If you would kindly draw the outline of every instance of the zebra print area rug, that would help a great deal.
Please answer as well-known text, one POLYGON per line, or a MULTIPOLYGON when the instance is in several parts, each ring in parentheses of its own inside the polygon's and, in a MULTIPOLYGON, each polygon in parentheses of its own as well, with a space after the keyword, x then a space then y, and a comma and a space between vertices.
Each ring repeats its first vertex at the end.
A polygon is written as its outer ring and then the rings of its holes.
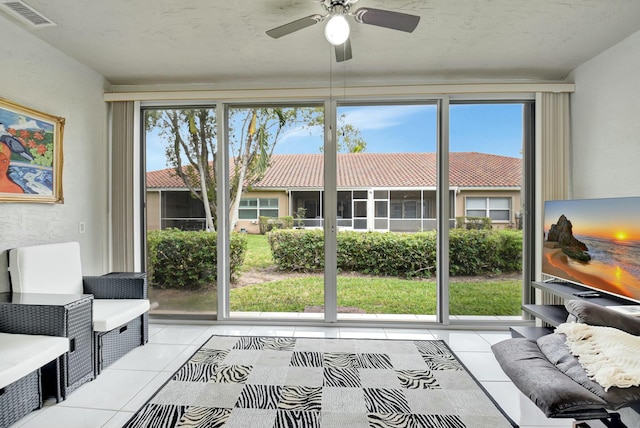
POLYGON ((409 427, 457 428, 470 427, 486 428, 517 427, 487 394, 443 341, 420 341, 386 340, 212 336, 189 360, 127 423, 126 428, 157 427, 221 427, 232 428, 313 427, 330 428, 409 427))

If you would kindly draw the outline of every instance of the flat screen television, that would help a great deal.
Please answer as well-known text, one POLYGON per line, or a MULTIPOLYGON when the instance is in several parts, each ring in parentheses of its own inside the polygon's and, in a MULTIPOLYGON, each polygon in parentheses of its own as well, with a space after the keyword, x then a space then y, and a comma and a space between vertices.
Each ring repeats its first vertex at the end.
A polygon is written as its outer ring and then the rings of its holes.
POLYGON ((557 279, 581 285, 596 290, 640 302, 640 197, 587 199, 577 200, 553 200, 544 202, 544 236, 542 262, 542 273, 557 279))

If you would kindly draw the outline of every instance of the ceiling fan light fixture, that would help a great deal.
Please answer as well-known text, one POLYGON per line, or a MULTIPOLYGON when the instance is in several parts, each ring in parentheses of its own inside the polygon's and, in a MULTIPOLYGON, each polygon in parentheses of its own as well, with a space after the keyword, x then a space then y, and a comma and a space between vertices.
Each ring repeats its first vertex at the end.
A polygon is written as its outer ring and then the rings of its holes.
POLYGON ((328 42, 336 47, 345 43, 349 37, 350 33, 350 27, 348 22, 345 16, 341 14, 338 14, 331 17, 328 21, 325 27, 325 36, 328 42))

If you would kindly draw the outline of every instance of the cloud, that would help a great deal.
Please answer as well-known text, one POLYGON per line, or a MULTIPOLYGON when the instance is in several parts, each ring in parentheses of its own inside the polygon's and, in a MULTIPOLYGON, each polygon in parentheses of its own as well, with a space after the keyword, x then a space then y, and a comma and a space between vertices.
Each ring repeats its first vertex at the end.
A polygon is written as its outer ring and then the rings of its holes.
MULTIPOLYGON (((344 116, 340 123, 347 123, 352 125, 361 131, 372 130, 377 130, 395 127, 407 122, 412 119, 414 115, 421 114, 429 110, 435 111, 435 105, 379 105, 376 106, 340 107, 338 113, 339 117, 344 116)), ((289 130, 282 138, 282 141, 295 138, 312 136, 315 137, 322 137, 323 133, 323 129, 320 125, 312 128, 299 126, 289 130)))
POLYGON ((288 129, 281 137, 276 146, 275 152, 280 154, 305 153, 320 153, 320 148, 323 144, 323 127, 321 126, 308 127, 300 125, 288 129))
POLYGON ((309 137, 322 137, 323 133, 323 129, 322 126, 306 127, 308 126, 298 125, 300 126, 293 127, 285 132, 281 138, 281 142, 292 139, 304 138, 309 137))
POLYGON ((395 127, 400 125, 407 121, 410 117, 419 113, 423 113, 429 109, 435 110, 435 105, 385 105, 383 106, 341 107, 339 110, 339 116, 345 115, 344 122, 353 125, 361 131, 372 130, 377 130, 395 127))
MULTIPOLYGON (((376 105, 372 106, 350 106, 340 107, 338 111, 339 116, 345 116, 340 121, 339 125, 349 123, 362 132, 371 131, 379 131, 396 127, 415 128, 417 115, 423 115, 430 110, 435 113, 435 105, 376 105)), ((323 142, 323 134, 324 130, 322 126, 317 126, 310 128, 302 125, 293 127, 286 131, 281 138, 276 148, 276 153, 319 153, 323 142)))

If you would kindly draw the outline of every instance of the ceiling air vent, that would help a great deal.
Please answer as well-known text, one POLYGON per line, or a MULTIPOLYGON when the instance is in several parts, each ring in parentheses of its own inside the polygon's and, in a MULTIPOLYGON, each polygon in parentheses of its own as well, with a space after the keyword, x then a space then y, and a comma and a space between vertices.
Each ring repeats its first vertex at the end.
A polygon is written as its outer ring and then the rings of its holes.
POLYGON ((30 25, 30 26, 39 28, 49 26, 56 26, 56 24, 22 1, 16 0, 0 0, 0 7, 8 12, 13 16, 30 25))

